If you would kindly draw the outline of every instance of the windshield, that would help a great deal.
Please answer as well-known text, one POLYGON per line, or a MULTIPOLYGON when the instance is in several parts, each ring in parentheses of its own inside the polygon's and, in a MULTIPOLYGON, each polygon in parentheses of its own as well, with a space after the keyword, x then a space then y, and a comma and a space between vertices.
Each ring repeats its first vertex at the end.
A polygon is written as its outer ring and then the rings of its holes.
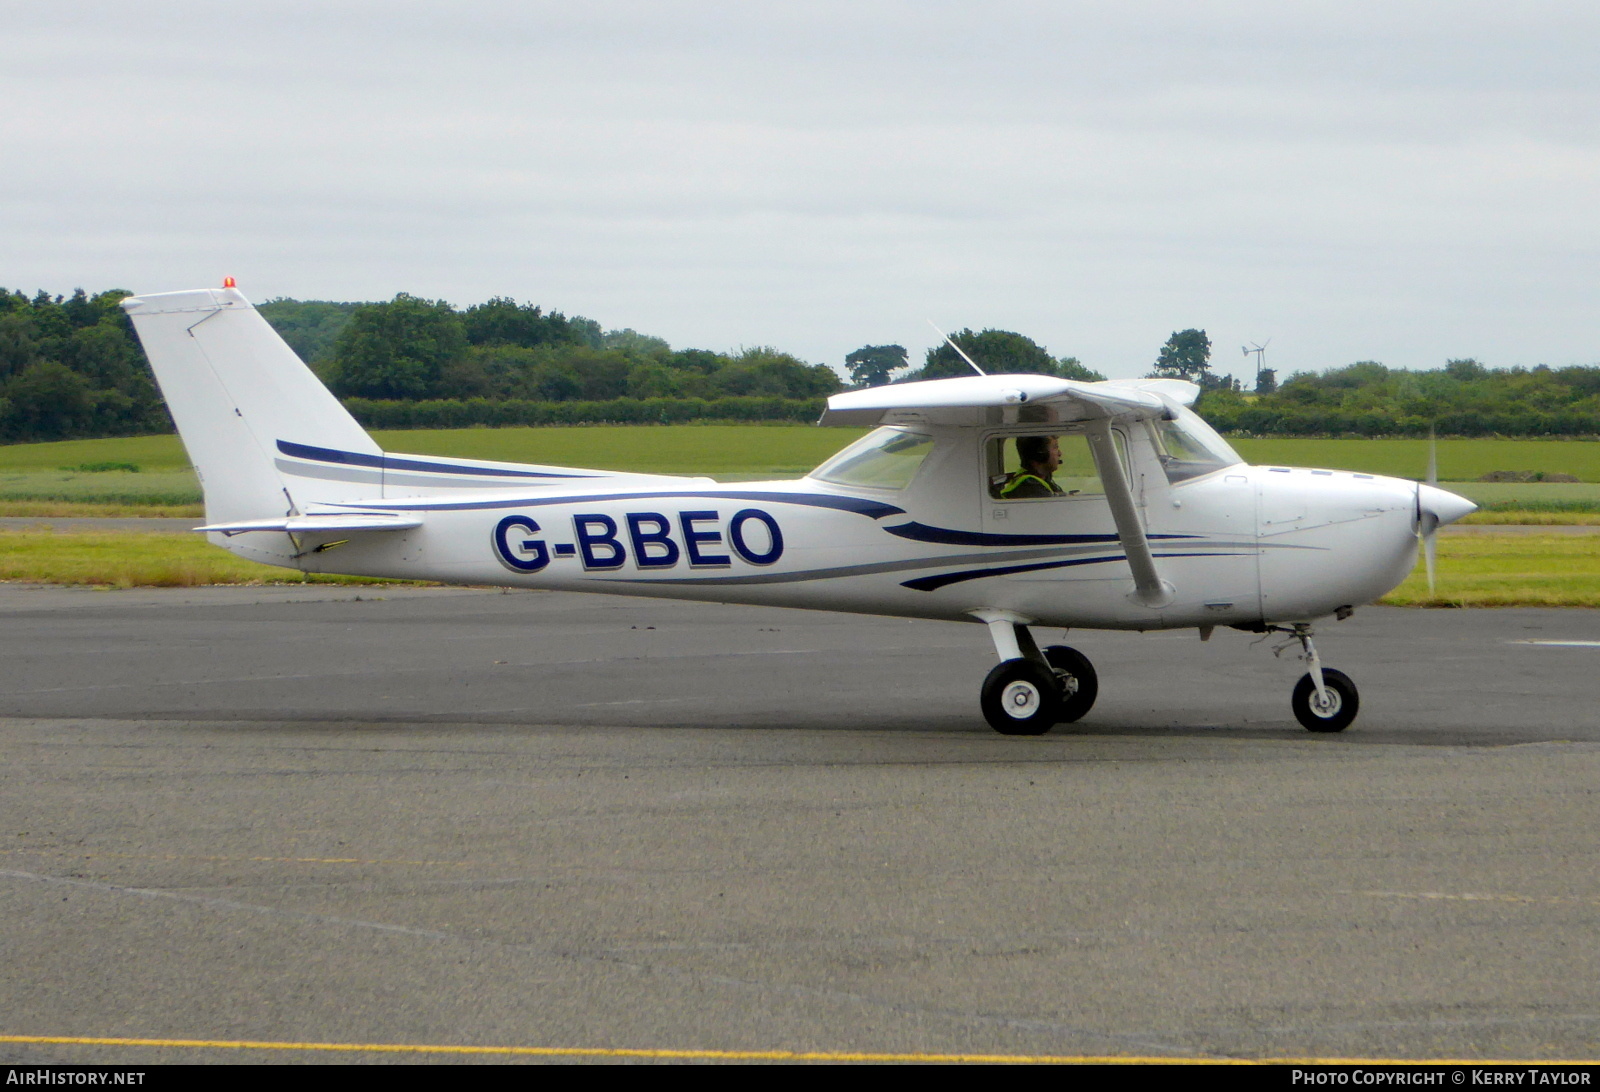
POLYGON ((1176 484, 1244 461, 1224 439, 1192 411, 1179 406, 1175 420, 1152 421, 1152 432, 1157 452, 1170 483, 1176 484))
POLYGON ((876 430, 837 454, 812 472, 810 477, 836 484, 901 490, 909 484, 923 460, 932 449, 932 437, 897 427, 884 427, 876 430))

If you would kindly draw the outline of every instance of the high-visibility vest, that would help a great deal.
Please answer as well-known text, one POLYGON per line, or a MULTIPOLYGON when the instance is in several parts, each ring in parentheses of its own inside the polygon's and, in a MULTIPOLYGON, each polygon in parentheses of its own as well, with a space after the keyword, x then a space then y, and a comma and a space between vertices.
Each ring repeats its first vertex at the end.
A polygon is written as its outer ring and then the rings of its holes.
POLYGON ((1000 494, 1002 498, 1008 497, 1026 482, 1031 481, 1037 483, 1052 495, 1062 495, 1063 491, 1054 482, 1029 472, 1019 472, 1002 488, 1000 494))

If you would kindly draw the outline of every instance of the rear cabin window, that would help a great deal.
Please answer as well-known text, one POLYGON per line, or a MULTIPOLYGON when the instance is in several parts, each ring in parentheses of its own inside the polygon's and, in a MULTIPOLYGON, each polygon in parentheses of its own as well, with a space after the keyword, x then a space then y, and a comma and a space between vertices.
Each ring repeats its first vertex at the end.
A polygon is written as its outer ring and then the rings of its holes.
POLYGON ((932 436, 896 427, 884 427, 876 430, 837 454, 811 473, 812 478, 840 485, 890 489, 902 489, 909 485, 923 461, 933 448, 932 436))
MULTIPOLYGON (((1018 436, 997 436, 987 439, 985 450, 989 493, 992 498, 1012 500, 1041 499, 1041 490, 1032 482, 1020 479, 1025 472, 1017 448, 1018 436), (1009 496, 1006 489, 1015 485, 1009 496)), ((1064 496, 1101 496, 1104 491, 1087 439, 1083 434, 1055 434, 1062 462, 1053 475, 1053 480, 1064 496)), ((1123 447, 1118 434, 1118 450, 1123 447)))

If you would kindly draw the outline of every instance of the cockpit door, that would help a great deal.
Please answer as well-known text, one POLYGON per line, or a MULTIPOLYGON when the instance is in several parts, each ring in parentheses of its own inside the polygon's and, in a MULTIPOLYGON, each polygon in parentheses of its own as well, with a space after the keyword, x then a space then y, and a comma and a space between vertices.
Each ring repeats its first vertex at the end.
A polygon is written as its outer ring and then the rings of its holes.
MULTIPOLYGON (((1081 429, 1066 430, 1059 426, 1050 433, 997 433, 986 436, 982 445, 983 470, 980 487, 984 503, 983 528, 990 535, 1042 535, 1115 534, 1114 523, 1086 436, 1081 429), (1017 452, 1020 437, 1025 451, 1031 442, 1027 436, 1054 439, 1060 463, 1046 481, 1060 491, 1049 492, 1036 473, 1030 472, 1017 452)), ((1119 451, 1125 455, 1121 434, 1117 434, 1119 451)))

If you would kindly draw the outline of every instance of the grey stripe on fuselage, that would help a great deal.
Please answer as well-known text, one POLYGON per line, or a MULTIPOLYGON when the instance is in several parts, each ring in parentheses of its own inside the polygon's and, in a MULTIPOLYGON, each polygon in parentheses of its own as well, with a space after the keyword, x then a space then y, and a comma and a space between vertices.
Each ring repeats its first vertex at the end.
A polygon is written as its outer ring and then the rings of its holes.
MULTIPOLYGON (((740 585, 773 584, 842 578, 952 566, 983 564, 1005 565, 1009 562, 1106 554, 1104 560, 1115 560, 1124 557, 1119 542, 1066 548, 1054 547, 1000 552, 996 551, 836 567, 798 572, 707 577, 632 578, 607 580, 606 583, 624 583, 674 585, 740 585)), ((1209 541, 1192 545, 1208 549, 1255 548, 1255 542, 1209 541)), ((1281 548, 1304 548, 1286 545, 1281 548)))
POLYGON ((279 458, 275 460, 275 465, 279 471, 291 476, 381 486, 383 482, 383 474, 381 470, 328 466, 291 461, 279 458))
POLYGON ((614 582, 657 584, 733 585, 738 584, 776 584, 914 570, 949 565, 977 564, 1013 559, 1022 560, 1081 553, 1105 552, 1107 546, 1099 545, 1066 550, 1051 548, 1020 551, 1002 554, 992 552, 844 566, 787 573, 768 573, 739 576, 657 578, 631 578, 614 582))

